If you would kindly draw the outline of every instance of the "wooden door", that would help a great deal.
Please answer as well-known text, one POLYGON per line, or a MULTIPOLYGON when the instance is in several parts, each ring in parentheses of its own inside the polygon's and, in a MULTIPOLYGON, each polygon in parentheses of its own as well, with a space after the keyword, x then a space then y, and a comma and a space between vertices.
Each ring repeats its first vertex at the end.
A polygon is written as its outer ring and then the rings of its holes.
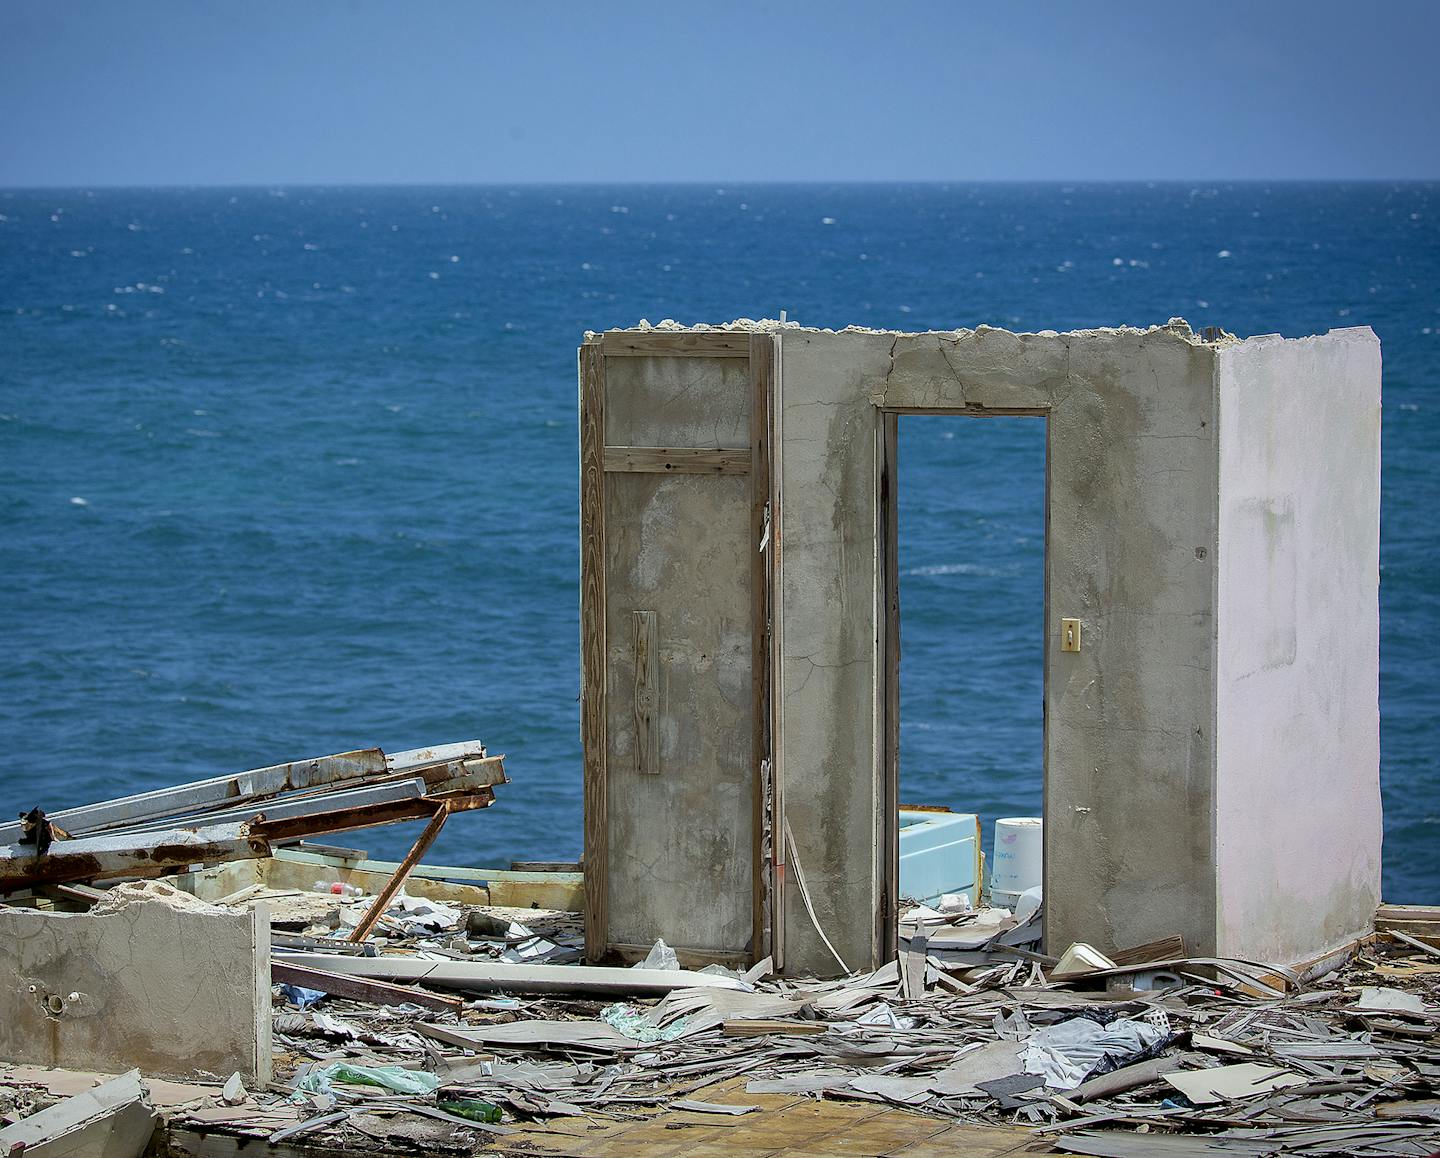
POLYGON ((584 752, 586 947, 589 960, 638 958, 663 937, 688 965, 748 963, 770 952, 771 804, 769 787, 771 539, 768 530, 776 343, 772 335, 735 331, 615 331, 590 336, 580 350, 582 722, 584 752))

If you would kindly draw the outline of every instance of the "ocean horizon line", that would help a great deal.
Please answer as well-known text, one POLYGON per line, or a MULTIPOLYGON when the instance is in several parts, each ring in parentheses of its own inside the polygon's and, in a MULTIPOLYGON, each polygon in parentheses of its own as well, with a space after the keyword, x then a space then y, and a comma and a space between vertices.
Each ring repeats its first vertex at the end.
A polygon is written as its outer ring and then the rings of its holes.
POLYGON ((1145 189, 1197 186, 1218 187, 1296 186, 1353 187, 1440 185, 1440 177, 1248 177, 1134 178, 1112 179, 1082 178, 825 179, 767 180, 731 179, 640 180, 398 181, 272 181, 200 183, 164 182, 145 184, 108 182, 16 184, 0 183, 0 193, 21 193, 115 191, 146 192, 317 190, 417 190, 440 189, 463 190, 671 188, 680 189, 715 188, 722 192, 731 189, 937 188, 968 187, 1124 188, 1145 189))

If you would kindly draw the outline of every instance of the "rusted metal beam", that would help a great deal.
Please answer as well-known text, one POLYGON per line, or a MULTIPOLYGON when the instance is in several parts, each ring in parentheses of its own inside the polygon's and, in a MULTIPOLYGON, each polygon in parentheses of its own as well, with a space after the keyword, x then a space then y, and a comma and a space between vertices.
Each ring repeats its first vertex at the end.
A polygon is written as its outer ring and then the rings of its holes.
MULTIPOLYGON (((418 800, 426 794, 427 786, 424 778, 417 777, 321 793, 290 794, 277 799, 257 801, 205 815, 204 824, 238 823, 263 815, 272 820, 355 808, 359 809, 402 800, 418 800)), ((127 834, 187 826, 184 820, 162 818, 141 823, 123 830, 127 834)))
POLYGON ((386 1005, 412 1004, 438 1012, 457 1012, 465 1005, 462 998, 434 994, 426 991, 382 981, 343 975, 329 970, 293 964, 280 957, 272 957, 270 968, 272 983, 289 983, 336 996, 386 1005))
POLYGON ((370 931, 401 887, 409 873, 438 836, 451 811, 450 802, 444 802, 439 805, 429 823, 390 879, 374 899, 348 939, 354 943, 363 943, 370 931))
MULTIPOLYGON (((105 830, 128 826, 150 819, 236 805, 246 799, 272 796, 283 792, 385 775, 390 770, 382 750, 373 748, 256 769, 68 809, 50 814, 48 818, 76 836, 93 835, 105 830)), ((12 844, 20 834, 19 823, 0 824, 0 844, 12 844)))
POLYGON ((92 880, 116 875, 150 875, 191 865, 272 856, 272 842, 332 832, 377 826, 434 815, 442 807, 447 813, 487 807, 494 801, 493 789, 484 784, 452 796, 405 799, 272 819, 260 814, 254 820, 216 825, 180 827, 151 832, 110 834, 54 842, 47 853, 39 856, 28 846, 0 846, 0 894, 40 885, 92 880))
MULTIPOLYGON (((488 756, 482 742, 476 740, 410 750, 387 756, 380 748, 365 749, 234 773, 49 813, 46 818, 76 837, 131 830, 144 826, 218 823, 219 817, 285 794, 324 793, 420 776, 432 792, 448 781, 495 784, 506 782, 502 756, 488 756)), ((0 823, 0 845, 16 843, 23 831, 19 822, 0 823)))
POLYGON ((487 786, 471 789, 462 797, 439 800, 433 796, 270 820, 262 815, 251 823, 251 830, 269 841, 278 841, 330 832, 347 831, 433 816, 439 803, 445 803, 451 811, 465 811, 489 806, 494 800, 493 790, 487 786))
POLYGON ((169 830, 160 833, 111 835, 56 842, 47 854, 37 855, 26 846, 0 846, 0 893, 43 884, 58 884, 121 875, 145 875, 198 863, 256 858, 270 855, 271 849, 266 837, 253 831, 250 825, 242 823, 169 830))

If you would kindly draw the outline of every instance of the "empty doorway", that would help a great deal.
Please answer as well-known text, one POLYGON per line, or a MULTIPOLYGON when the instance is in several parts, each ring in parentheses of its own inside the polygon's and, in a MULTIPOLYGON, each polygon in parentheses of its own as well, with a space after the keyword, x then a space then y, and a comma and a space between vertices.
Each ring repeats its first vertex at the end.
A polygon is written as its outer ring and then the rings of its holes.
MULTIPOLYGON (((976 831, 975 821, 919 820, 911 807, 947 808, 954 814, 979 816, 986 888, 994 861, 993 828, 997 818, 1042 815, 1044 768, 1046 449, 1047 422, 1028 415, 886 414, 885 419, 885 481, 882 488, 886 574, 887 763, 897 809, 888 811, 895 896, 935 903, 941 883, 964 884, 958 836, 976 831)), ((971 880, 977 898, 982 881, 978 871, 971 880)))

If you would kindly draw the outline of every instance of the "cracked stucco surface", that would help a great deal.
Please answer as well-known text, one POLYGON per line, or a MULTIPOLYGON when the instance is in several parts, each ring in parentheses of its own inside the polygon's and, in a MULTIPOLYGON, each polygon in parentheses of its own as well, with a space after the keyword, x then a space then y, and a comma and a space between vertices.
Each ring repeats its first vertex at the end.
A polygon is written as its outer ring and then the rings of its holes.
POLYGON ((135 1066, 148 1075, 185 1078, 209 1075, 224 1078, 237 1071, 248 1081, 268 1081, 270 1074, 270 1022, 268 916, 253 912, 199 912, 149 899, 102 913, 61 914, 20 909, 0 909, 0 984, 4 990, 4 1015, 0 1017, 0 1058, 16 1062, 118 1073, 135 1066))

